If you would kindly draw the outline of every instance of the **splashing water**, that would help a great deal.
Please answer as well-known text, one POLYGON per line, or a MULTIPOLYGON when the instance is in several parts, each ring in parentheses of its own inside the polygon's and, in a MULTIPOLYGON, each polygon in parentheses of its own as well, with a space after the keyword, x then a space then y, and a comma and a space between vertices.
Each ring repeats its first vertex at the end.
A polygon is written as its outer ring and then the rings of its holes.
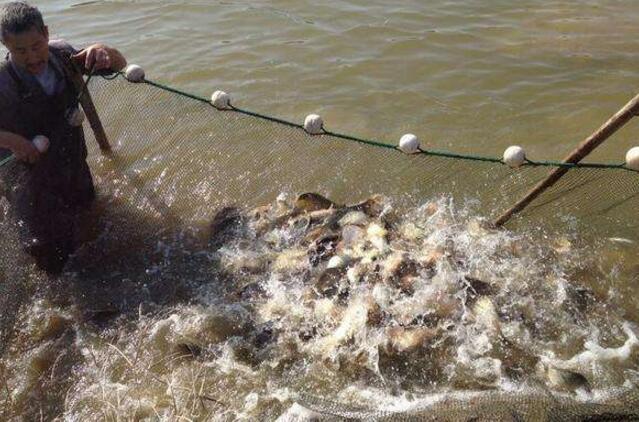
POLYGON ((563 237, 544 233, 516 233, 492 229, 469 208, 456 206, 448 198, 438 198, 407 212, 396 211, 389 200, 377 196, 354 206, 339 206, 318 195, 305 194, 292 201, 284 194, 271 204, 248 211, 225 209, 217 214, 208 231, 184 231, 126 240, 113 227, 77 253, 62 280, 38 280, 31 292, 35 299, 23 304, 15 322, 14 335, 0 361, 2 417, 46 415, 71 420, 156 418, 175 421, 180 415, 195 420, 273 419, 292 420, 326 416, 326 412, 343 417, 364 418, 437 411, 453 420, 467 416, 469 403, 484 406, 483 416, 528 399, 533 409, 523 413, 525 420, 544 420, 550 402, 566 401, 587 416, 592 403, 606 403, 620 394, 636 392, 637 346, 636 306, 622 299, 629 290, 624 262, 627 245, 582 245, 576 236, 563 237), (95 263, 96 251, 102 251, 106 261, 95 263))

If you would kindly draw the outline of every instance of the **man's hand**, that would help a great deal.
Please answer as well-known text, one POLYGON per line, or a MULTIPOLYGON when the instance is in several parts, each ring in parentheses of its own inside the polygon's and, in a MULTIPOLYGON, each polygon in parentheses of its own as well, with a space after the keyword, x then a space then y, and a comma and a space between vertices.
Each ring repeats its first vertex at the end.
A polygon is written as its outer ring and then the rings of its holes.
POLYGON ((40 157, 40 153, 34 145, 27 139, 17 135, 16 134, 14 139, 13 139, 9 148, 14 154, 18 160, 30 163, 32 164, 38 161, 40 157))
POLYGON ((78 63, 82 65, 88 71, 95 71, 111 69, 111 58, 105 46, 101 44, 95 44, 81 51, 72 58, 78 63))
POLYGON ((103 44, 94 44, 81 51, 72 58, 88 72, 92 71, 109 70, 118 71, 126 66, 126 61, 122 55, 118 51, 103 44))

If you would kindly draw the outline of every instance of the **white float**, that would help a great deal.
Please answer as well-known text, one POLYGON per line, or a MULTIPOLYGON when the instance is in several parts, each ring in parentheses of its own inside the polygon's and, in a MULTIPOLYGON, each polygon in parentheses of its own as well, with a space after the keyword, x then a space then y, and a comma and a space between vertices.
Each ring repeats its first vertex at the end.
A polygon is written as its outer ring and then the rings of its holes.
POLYGON ((405 134, 400 138, 399 145, 399 149, 403 152, 409 154, 413 154, 419 152, 420 144, 419 139, 413 134, 405 134))
POLYGON ((215 107, 219 109, 226 109, 230 108, 230 104, 231 100, 230 95, 223 91, 217 90, 211 95, 211 104, 215 107))
POLYGON ((132 64, 125 69, 125 76, 128 81, 137 83, 143 81, 145 77, 145 72, 143 68, 138 65, 132 64))
POLYGON ((626 163, 626 167, 635 170, 639 171, 639 147, 633 147, 627 151, 625 159, 626 163))
POLYGON ((323 120, 320 115, 315 114, 311 114, 306 117, 304 123, 304 128, 307 133, 314 135, 321 134, 323 130, 323 120))
POLYGON ((519 146, 510 146, 504 151, 503 158, 504 163, 505 163, 512 168, 516 168, 521 166, 526 162, 526 158, 524 149, 519 146))
POLYGON ((32 142, 36 148, 40 153, 46 153, 49 148, 50 143, 49 139, 45 136, 41 135, 38 135, 33 138, 32 142))

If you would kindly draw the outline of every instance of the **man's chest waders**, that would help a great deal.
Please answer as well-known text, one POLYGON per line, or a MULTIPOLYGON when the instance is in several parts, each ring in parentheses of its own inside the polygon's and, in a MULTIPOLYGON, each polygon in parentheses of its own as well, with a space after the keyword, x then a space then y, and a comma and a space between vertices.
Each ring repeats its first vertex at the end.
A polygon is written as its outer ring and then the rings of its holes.
MULTIPOLYGON (((86 161, 87 151, 82 127, 72 127, 67 120, 68 113, 78 107, 77 93, 62 67, 52 66, 60 80, 64 80, 64 89, 57 89, 53 95, 47 95, 38 84, 29 85, 20 77, 7 60, 0 69, 9 73, 18 87, 18 121, 14 123, 18 134, 32 140, 36 135, 44 135, 50 139, 50 149, 41 156, 39 161, 32 165, 22 164, 14 169, 17 173, 11 178, 16 181, 11 188, 10 199, 13 205, 17 219, 24 222, 23 238, 27 243, 27 249, 34 257, 41 268, 50 272, 59 272, 75 247, 74 235, 79 212, 88 207, 95 195, 92 178, 86 161)), ((51 53, 57 61, 64 60, 56 49, 50 48, 51 53)))

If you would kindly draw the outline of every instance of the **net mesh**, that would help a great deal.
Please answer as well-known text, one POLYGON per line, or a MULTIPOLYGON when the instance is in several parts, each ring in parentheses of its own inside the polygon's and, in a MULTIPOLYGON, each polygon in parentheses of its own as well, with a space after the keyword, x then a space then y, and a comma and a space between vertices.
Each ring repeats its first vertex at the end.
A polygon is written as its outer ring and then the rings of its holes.
MULTIPOLYGON (((398 207, 411 207, 435 196, 445 195, 490 219, 495 218, 547 175, 552 167, 528 165, 516 170, 497 162, 459 159, 422 154, 407 155, 395 150, 363 144, 331 135, 311 136, 300 128, 232 111, 221 111, 196 99, 179 95, 148 84, 131 84, 121 78, 112 81, 96 80, 92 87, 93 96, 114 147, 112 156, 101 156, 95 142, 91 142, 91 166, 111 195, 123 197, 138 210, 188 225, 207 224, 216 210, 226 206, 252 207, 270 202, 281 192, 318 192, 340 203, 353 203, 375 194, 390 196, 398 207), (115 179, 126 183, 106 183, 115 179)), ((543 389, 533 388, 524 392, 505 393, 491 391, 441 396, 409 410, 383 410, 356 408, 310 394, 300 396, 298 402, 322 418, 382 420, 638 420, 639 414, 635 411, 639 398, 635 388, 619 391, 598 403, 558 397, 543 389)), ((536 199, 511 225, 540 225, 550 228, 563 225, 589 226, 589 233, 636 238, 636 227, 627 219, 636 205, 639 183, 637 173, 619 168, 585 168, 572 168, 559 182, 536 199)))
POLYGON ((455 393, 432 396, 421 404, 415 405, 408 409, 400 410, 377 411, 348 406, 311 396, 301 396, 300 400, 307 408, 326 416, 336 416, 344 420, 409 421, 425 420, 430 421, 466 421, 471 420, 484 421, 631 421, 639 419, 639 414, 636 407, 639 403, 639 394, 620 390, 614 392, 606 398, 605 403, 588 403, 566 397, 556 396, 537 388, 514 392, 499 392, 491 391, 456 394, 455 393))
MULTIPOLYGON (((400 206, 415 205, 433 196, 446 195, 474 209, 489 219, 497 217, 549 173, 552 167, 527 165, 515 170, 501 163, 421 154, 407 155, 395 149, 378 147, 327 134, 312 136, 300 128, 230 110, 221 111, 201 101, 148 84, 132 84, 122 78, 92 81, 92 92, 114 150, 111 157, 100 156, 95 142, 91 142, 91 164, 96 175, 118 172, 132 183, 135 193, 129 193, 128 198, 142 208, 150 206, 170 211, 189 223, 205 222, 218 207, 231 205, 252 206, 266 203, 283 191, 298 193, 309 191, 319 192, 338 202, 353 202, 374 194, 390 195, 400 206)), ((612 167, 608 168, 577 167, 572 169, 557 183, 546 191, 518 216, 519 223, 543 225, 564 224, 568 217, 610 235, 636 236, 635 226, 626 222, 628 214, 636 204, 639 182, 636 172, 612 167)))
MULTIPOLYGON (((406 155, 394 149, 362 143, 331 134, 312 136, 297 127, 231 110, 221 111, 199 100, 149 84, 132 84, 119 77, 112 80, 92 78, 91 92, 113 150, 106 155, 100 152, 87 124, 89 161, 101 199, 125 207, 133 213, 122 213, 113 248, 153 249, 166 233, 148 229, 143 225, 179 228, 208 225, 218 209, 231 206, 247 208, 271 202, 280 192, 318 192, 339 203, 356 203, 376 193, 391 197, 395 206, 409 208, 435 196, 445 196, 489 219, 497 217, 549 173, 552 167, 527 165, 515 170, 498 162, 455 158, 425 154, 406 155)), ((540 387, 515 392, 491 391, 443 394, 429 397, 409 409, 377 409, 359 408, 309 394, 299 395, 297 402, 321 418, 381 420, 638 420, 639 395, 635 385, 610 393, 597 402, 558 396, 540 387)), ((636 207, 639 188, 637 173, 621 168, 578 167, 572 169, 554 186, 539 197, 509 225, 539 225, 550 228, 560 225, 587 227, 591 233, 637 238, 637 228, 628 217, 636 207)), ((128 298, 134 304, 150 299, 144 296, 137 303, 132 297, 148 285, 154 301, 162 303, 159 286, 177 286, 180 279, 200 277, 192 256, 186 253, 167 264, 161 278, 149 272, 148 262, 130 255, 119 268, 127 268, 131 294, 128 298)), ((4 344, 14 322, 10 320, 25 296, 25 285, 17 282, 28 279, 24 265, 15 264, 0 268, 6 281, 0 285, 1 332, 0 345, 4 344)), ((102 260, 80 271, 94 274, 86 286, 111 277, 100 269, 114 264, 102 260)), ((167 298, 178 296, 173 289, 165 287, 167 298)), ((2 256, 20 256, 17 252, 3 251, 2 256)), ((96 246, 95 254, 111 255, 96 246)), ((115 287, 120 293, 125 287, 124 282, 115 287)), ((0 242, 2 248, 18 242, 0 242)), ((12 162, 1 170, 10 173, 12 162)), ((113 273, 114 279, 121 279, 123 274, 113 273)))

